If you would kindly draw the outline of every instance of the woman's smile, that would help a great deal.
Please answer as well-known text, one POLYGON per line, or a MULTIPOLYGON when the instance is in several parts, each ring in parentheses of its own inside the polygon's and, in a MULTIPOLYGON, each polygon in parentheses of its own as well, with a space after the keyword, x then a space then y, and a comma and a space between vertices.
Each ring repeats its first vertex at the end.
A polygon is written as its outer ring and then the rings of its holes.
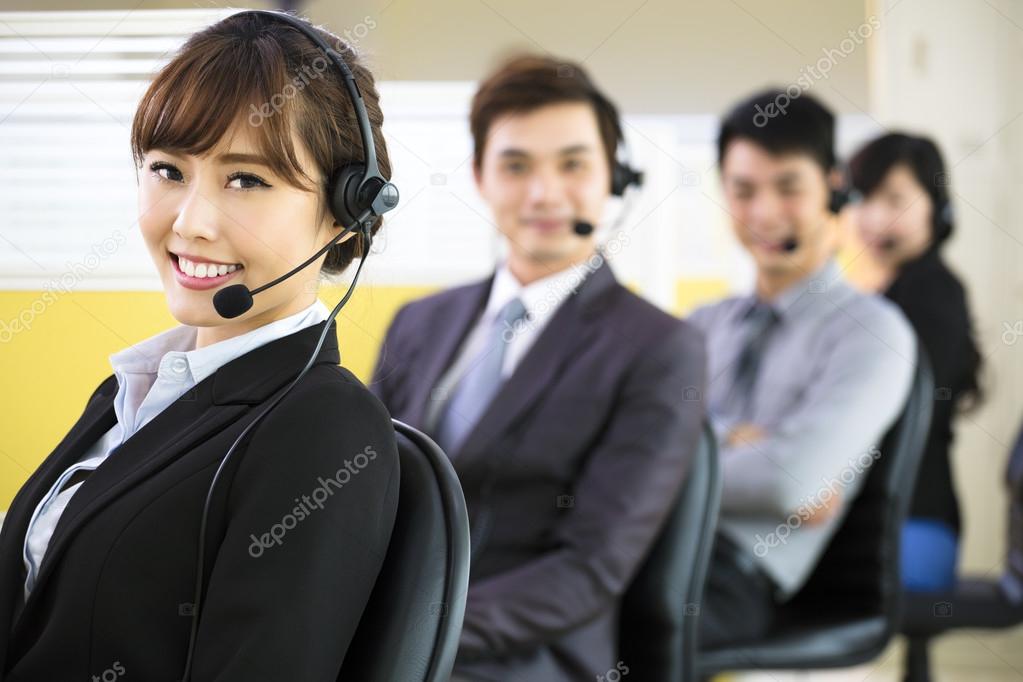
POLYGON ((196 290, 204 290, 217 287, 226 282, 245 268, 240 264, 233 264, 229 265, 221 263, 191 261, 184 256, 180 256, 168 251, 177 282, 186 288, 196 290))

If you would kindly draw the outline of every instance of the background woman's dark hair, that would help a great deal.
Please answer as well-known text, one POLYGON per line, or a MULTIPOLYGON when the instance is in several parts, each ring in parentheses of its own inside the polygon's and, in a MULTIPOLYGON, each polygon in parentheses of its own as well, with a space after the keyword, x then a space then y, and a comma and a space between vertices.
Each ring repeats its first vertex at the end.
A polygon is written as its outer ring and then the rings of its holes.
POLYGON ((849 163, 849 177, 851 186, 864 197, 871 195, 881 184, 888 173, 897 165, 904 165, 911 171, 917 181, 927 192, 932 202, 932 239, 931 248, 937 248, 951 236, 953 229, 949 199, 949 179, 942 156, 936 144, 930 138, 898 132, 893 132, 878 137, 858 151, 849 163))
MULTIPOLYGON (((199 156, 211 150, 237 121, 256 128, 259 147, 275 173, 300 190, 320 193, 318 224, 329 214, 325 185, 334 169, 362 160, 362 145, 352 103, 334 67, 307 36, 287 24, 255 14, 234 14, 190 36, 171 61, 160 70, 142 98, 134 118, 131 133, 131 149, 137 167, 141 166, 145 152, 156 147, 199 156), (301 168, 291 137, 293 130, 314 158, 318 178, 301 168)), ((351 46, 321 27, 313 29, 340 54, 352 71, 369 115, 380 171, 386 179, 391 175, 390 161, 381 130, 383 119, 374 78, 351 46)), ((329 249, 321 271, 328 275, 341 274, 362 251, 361 239, 351 238, 329 249)), ((379 217, 370 228, 375 235, 382 223, 379 217)))
MULTIPOLYGON (((849 178, 852 188, 864 197, 870 196, 881 184, 889 172, 898 165, 905 165, 932 200, 932 241, 927 251, 936 251, 951 235, 954 227, 949 201, 949 179, 940 150, 930 138, 899 132, 892 132, 881 136, 868 143, 856 153, 849 163, 849 178)), ((971 336, 967 351, 970 357, 966 360, 972 368, 955 400, 964 411, 972 411, 984 401, 984 391, 980 381, 983 360, 971 336)))

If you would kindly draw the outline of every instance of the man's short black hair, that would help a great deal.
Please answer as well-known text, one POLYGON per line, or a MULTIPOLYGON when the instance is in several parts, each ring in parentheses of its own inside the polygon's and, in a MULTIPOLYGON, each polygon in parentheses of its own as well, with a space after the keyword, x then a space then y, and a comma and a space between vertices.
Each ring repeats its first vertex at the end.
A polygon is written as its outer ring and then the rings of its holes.
POLYGON ((813 158, 827 174, 834 166, 836 162, 834 148, 834 114, 817 100, 799 90, 794 98, 789 91, 778 89, 769 89, 756 94, 733 107, 723 120, 718 139, 718 164, 722 164, 729 144, 737 139, 746 139, 762 147, 773 155, 804 154, 813 158))

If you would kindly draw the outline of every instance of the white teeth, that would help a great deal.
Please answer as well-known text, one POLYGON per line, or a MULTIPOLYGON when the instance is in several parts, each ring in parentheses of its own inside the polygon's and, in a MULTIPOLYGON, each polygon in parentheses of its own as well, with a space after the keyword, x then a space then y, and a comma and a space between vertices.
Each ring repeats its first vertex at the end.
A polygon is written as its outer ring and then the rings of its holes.
POLYGON ((178 256, 179 268, 187 275, 198 278, 223 276, 236 270, 241 266, 236 264, 226 265, 227 264, 195 263, 183 257, 178 256))

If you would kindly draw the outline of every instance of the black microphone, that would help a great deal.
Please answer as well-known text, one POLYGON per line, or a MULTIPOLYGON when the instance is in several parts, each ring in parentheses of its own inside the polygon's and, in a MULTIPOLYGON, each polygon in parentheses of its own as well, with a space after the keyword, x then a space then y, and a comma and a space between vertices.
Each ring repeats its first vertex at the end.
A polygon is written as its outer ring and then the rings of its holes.
POLYGON ((287 273, 269 283, 250 291, 245 284, 237 284, 226 287, 216 292, 213 298, 213 305, 220 316, 231 320, 247 312, 253 306, 253 296, 289 278, 310 264, 347 234, 359 227, 371 216, 373 210, 367 209, 355 222, 352 226, 346 228, 312 256, 304 262, 287 273))
POLYGON ((592 223, 582 220, 575 220, 573 223, 573 230, 576 235, 581 236, 587 236, 593 233, 595 228, 592 223))
POLYGON ((799 245, 799 241, 796 237, 792 236, 784 240, 781 244, 781 249, 786 252, 789 253, 793 252, 798 249, 799 245))

